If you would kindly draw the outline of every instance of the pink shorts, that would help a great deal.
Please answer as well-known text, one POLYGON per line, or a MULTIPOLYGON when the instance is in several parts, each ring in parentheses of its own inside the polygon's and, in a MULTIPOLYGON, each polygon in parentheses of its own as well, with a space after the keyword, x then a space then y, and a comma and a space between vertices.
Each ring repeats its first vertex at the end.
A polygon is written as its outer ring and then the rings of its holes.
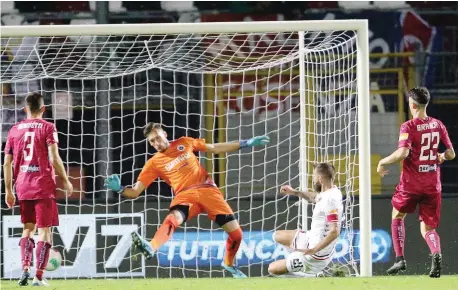
POLYGON ((27 223, 31 223, 36 224, 37 228, 42 228, 54 226, 59 226, 58 211, 58 207, 55 199, 38 199, 36 200, 20 200, 19 202, 21 218, 21 222, 24 224, 27 223))
POLYGON ((418 194, 410 193, 403 191, 396 191, 392 198, 392 204, 395 209, 402 213, 413 213, 418 205, 419 207, 419 220, 424 222, 427 225, 434 228, 438 227, 440 219, 441 199, 441 193, 431 194, 418 194))

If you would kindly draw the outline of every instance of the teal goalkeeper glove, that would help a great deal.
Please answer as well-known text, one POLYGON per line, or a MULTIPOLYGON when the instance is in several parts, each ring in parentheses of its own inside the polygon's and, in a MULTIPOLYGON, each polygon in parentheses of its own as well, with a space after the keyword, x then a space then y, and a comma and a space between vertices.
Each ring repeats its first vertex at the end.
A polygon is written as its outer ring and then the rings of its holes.
POLYGON ((240 148, 252 147, 256 146, 260 146, 265 145, 270 142, 270 138, 268 136, 262 135, 264 136, 258 136, 251 138, 247 140, 241 140, 240 143, 240 148))
POLYGON ((104 187, 114 191, 118 193, 122 193, 124 189, 123 185, 122 187, 121 184, 120 179, 118 175, 114 174, 105 179, 104 186, 104 187))

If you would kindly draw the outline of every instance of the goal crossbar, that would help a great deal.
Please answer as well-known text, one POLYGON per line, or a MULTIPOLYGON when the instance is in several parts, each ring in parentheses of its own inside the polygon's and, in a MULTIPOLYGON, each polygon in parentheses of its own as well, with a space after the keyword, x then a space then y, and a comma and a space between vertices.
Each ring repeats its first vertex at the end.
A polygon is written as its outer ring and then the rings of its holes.
POLYGON ((145 24, 111 24, 89 25, 49 25, 45 26, 41 25, 21 26, 2 26, 1 31, 2 37, 23 36, 62 36, 99 35, 152 34, 169 34, 192 33, 245 33, 268 32, 302 31, 300 30, 313 31, 350 30, 360 31, 364 30, 367 25, 367 20, 316 20, 308 21, 277 21, 234 22, 181 23, 145 24))

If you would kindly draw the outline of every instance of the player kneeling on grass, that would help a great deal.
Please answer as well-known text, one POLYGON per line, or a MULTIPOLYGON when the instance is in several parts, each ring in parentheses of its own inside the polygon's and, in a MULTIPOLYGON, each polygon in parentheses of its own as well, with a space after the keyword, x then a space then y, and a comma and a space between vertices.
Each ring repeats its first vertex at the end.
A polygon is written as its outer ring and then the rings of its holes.
POLYGON ((392 239, 396 257, 394 265, 386 271, 390 275, 405 271, 407 267, 404 257, 404 248, 405 234, 404 219, 407 213, 413 213, 418 205, 420 222, 420 231, 430 249, 432 261, 429 277, 438 278, 441 274, 442 260, 440 239, 436 229, 439 225, 441 200, 440 164, 447 160, 455 159, 455 153, 446 128, 440 120, 430 117, 425 112, 430 99, 430 94, 426 88, 414 88, 409 91, 409 108, 413 118, 401 125, 398 149, 389 156, 379 161, 377 171, 383 178, 388 172, 384 167, 388 165, 402 161, 402 169, 400 181, 392 198, 393 209, 392 214, 392 239), (440 140, 445 145, 446 149, 444 153, 438 153, 440 140))
POLYGON ((23 233, 19 243, 21 250, 23 274, 19 281, 19 286, 27 286, 30 273, 30 266, 35 246, 35 242, 33 238, 36 226, 38 229, 38 242, 36 246, 36 275, 33 281, 33 286, 48 286, 47 282, 42 275, 47 263, 51 246, 51 226, 59 226, 58 215, 58 210, 56 202, 56 187, 54 170, 61 179, 68 195, 72 193, 73 187, 68 178, 58 151, 58 141, 56 128, 53 124, 43 120, 42 116, 45 109, 42 95, 38 93, 32 93, 26 97, 26 107, 27 119, 15 124, 9 132, 5 149, 4 172, 6 199, 7 206, 12 209, 16 199, 13 192, 12 181, 14 172, 15 188, 19 202, 21 221, 23 225, 23 233))
POLYGON ((316 277, 331 262, 337 241, 340 234, 340 226, 343 210, 342 193, 333 183, 335 175, 335 168, 330 163, 320 163, 315 165, 313 176, 313 186, 314 192, 305 192, 294 190, 291 186, 287 185, 281 187, 281 193, 297 196, 305 199, 312 203, 315 203, 310 230, 306 232, 299 230, 284 230, 276 231, 273 236, 275 241, 289 248, 291 252, 286 259, 279 260, 270 264, 268 270, 271 275, 279 275, 290 274, 294 276, 309 277, 316 277))
POLYGON ((255 146, 263 146, 269 142, 269 138, 265 136, 260 136, 238 142, 211 144, 206 144, 205 140, 185 137, 169 142, 166 133, 159 124, 149 123, 144 130, 144 134, 148 141, 158 152, 146 162, 135 185, 129 188, 121 186, 119 175, 115 175, 108 177, 105 182, 106 187, 123 195, 128 198, 137 198, 154 180, 159 177, 171 186, 176 196, 169 207, 169 214, 165 219, 150 242, 142 238, 136 232, 132 233, 133 244, 148 258, 152 258, 161 246, 169 240, 178 226, 203 212, 207 213, 209 218, 218 224, 222 229, 228 233, 225 256, 222 267, 236 278, 245 278, 245 274, 235 267, 234 260, 242 239, 242 231, 229 205, 225 200, 223 195, 200 163, 194 152, 203 151, 215 154, 224 153, 255 146))

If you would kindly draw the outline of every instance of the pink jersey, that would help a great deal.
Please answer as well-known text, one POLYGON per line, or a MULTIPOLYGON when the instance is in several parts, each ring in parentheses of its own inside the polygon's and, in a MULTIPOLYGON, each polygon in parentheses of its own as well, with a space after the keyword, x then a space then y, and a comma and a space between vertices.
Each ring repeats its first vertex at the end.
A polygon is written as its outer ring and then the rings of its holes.
POLYGON ((453 147, 445 127, 441 121, 431 117, 425 119, 415 118, 406 122, 401 125, 398 147, 406 147, 410 149, 410 154, 403 162, 403 167, 399 184, 396 190, 417 194, 436 194, 441 192, 440 170, 438 164, 438 160, 437 155, 440 141, 442 141, 448 150, 453 147))
POLYGON ((27 119, 14 125, 9 132, 5 149, 5 154, 12 154, 14 166, 13 170, 15 189, 19 200, 29 200, 51 198, 55 198, 56 190, 56 186, 54 170, 48 151, 48 145, 58 142, 57 132, 54 124, 40 119, 27 119))

